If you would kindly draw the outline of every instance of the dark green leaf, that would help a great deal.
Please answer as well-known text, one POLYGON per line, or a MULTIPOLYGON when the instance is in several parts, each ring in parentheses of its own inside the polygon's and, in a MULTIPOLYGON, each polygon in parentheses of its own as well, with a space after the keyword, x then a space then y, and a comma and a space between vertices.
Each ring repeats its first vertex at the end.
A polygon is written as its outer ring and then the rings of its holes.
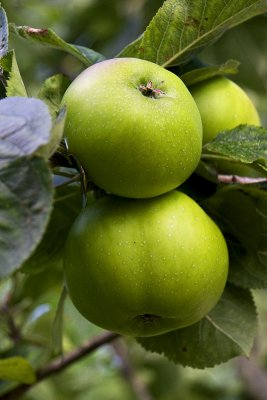
MULTIPOLYGON (((245 125, 241 125, 231 130, 223 132, 217 135, 215 139, 204 146, 204 153, 206 148, 209 152, 213 152, 230 158, 233 160, 240 161, 244 163, 255 163, 267 170, 267 129, 260 127, 245 125)), ((209 158, 210 154, 205 156, 209 158)))
POLYGON ((8 49, 8 23, 6 14, 4 10, 1 6, 1 3, 0 5, 0 57, 2 57, 7 53, 8 49))
POLYGON ((201 159, 195 171, 197 174, 205 179, 214 183, 218 183, 217 172, 215 168, 212 164, 204 162, 201 159))
POLYGON ((197 2, 192 0, 166 0, 150 23, 143 35, 138 39, 120 52, 119 57, 136 57, 151 61, 165 67, 172 65, 178 65, 191 59, 195 54, 200 52, 203 48, 215 42, 226 30, 234 27, 255 16, 263 13, 267 11, 267 0, 229 0, 227 3, 223 0, 216 0, 208 2, 203 0, 197 2))
POLYGON ((230 258, 229 280, 235 284, 247 288, 261 288, 267 286, 267 191, 251 186, 230 186, 228 185, 217 192, 215 195, 204 201, 202 205, 208 213, 217 223, 221 228, 227 240, 230 258))
POLYGON ((19 268, 34 250, 41 238, 47 225, 52 208, 53 192, 50 171, 45 160, 38 157, 22 157, 11 162, 0 170, 0 278, 6 277, 19 268))
POLYGON ((22 79, 20 73, 16 59, 14 50, 7 52, 4 57, 0 59, 0 66, 4 72, 6 77, 6 96, 18 96, 27 97, 27 93, 22 79))
POLYGON ((42 240, 31 257, 26 262, 23 266, 23 272, 29 273, 33 273, 49 267, 52 265, 61 265, 62 261, 62 256, 66 238, 72 225, 82 208, 82 193, 79 185, 73 185, 60 186, 56 189, 54 202, 54 206, 46 232, 42 240))
MULTIPOLYGON (((82 46, 78 45, 74 45, 72 44, 76 51, 78 51, 91 63, 88 65, 91 65, 105 60, 105 56, 89 48, 82 46)), ((74 52, 72 53, 70 51, 70 54, 75 54, 74 52)))
POLYGON ((23 38, 41 44, 45 45, 49 47, 64 51, 70 54, 80 60, 85 66, 89 66, 105 59, 103 55, 92 50, 84 47, 71 44, 66 42, 56 34, 53 30, 49 29, 43 29, 35 28, 27 26, 15 26, 14 24, 10 24, 10 31, 23 38))
POLYGON ((234 60, 228 60, 227 62, 221 65, 210 66, 204 67, 187 72, 179 76, 187 86, 189 86, 195 84, 219 75, 223 75, 236 74, 238 71, 239 62, 234 60))
POLYGON ((252 297, 249 291, 244 289, 238 289, 229 285, 225 290, 221 299, 215 308, 204 318, 200 322, 188 327, 170 332, 162 335, 146 338, 138 338, 138 340, 145 349, 155 352, 163 354, 169 359, 179 364, 196 368, 201 368, 212 367, 218 364, 240 355, 244 355, 249 356, 252 346, 257 326, 257 319, 256 312, 252 297))
POLYGON ((2 167, 14 159, 35 153, 41 147, 49 143, 51 134, 52 122, 47 106, 40 100, 32 98, 14 97, 10 97, 0 101, 0 166, 2 167))

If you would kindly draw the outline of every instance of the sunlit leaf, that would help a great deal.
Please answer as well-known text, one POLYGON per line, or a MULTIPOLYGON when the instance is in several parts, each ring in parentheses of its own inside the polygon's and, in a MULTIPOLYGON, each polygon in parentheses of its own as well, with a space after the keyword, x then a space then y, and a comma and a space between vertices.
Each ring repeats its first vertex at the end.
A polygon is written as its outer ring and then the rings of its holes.
MULTIPOLYGON (((226 156, 234 160, 249 164, 253 163, 257 163, 257 165, 267 169, 267 129, 265 128, 247 125, 241 125, 231 130, 223 132, 217 135, 215 139, 204 146, 204 154, 206 149, 211 152, 226 156)), ((209 159, 209 154, 207 154, 205 158, 209 159)))
POLYGON ((0 59, 0 65, 6 77, 6 96, 20 96, 27 97, 27 93, 21 76, 15 55, 14 49, 6 53, 5 56, 0 59))
POLYGON ((232 28, 253 17, 267 11, 267 0, 230 0, 226 2, 222 0, 207 1, 203 0, 197 2, 192 0, 166 0, 163 5, 158 11, 143 34, 135 41, 120 52, 118 56, 123 57, 135 57, 151 61, 165 67, 172 65, 178 65, 188 61, 197 53, 207 46, 215 42, 228 29, 232 28))
POLYGON ((32 384, 35 382, 36 378, 33 368, 30 364, 25 358, 17 356, 16 356, 0 360, 0 379, 4 380, 8 380, 15 381, 27 384, 32 384))

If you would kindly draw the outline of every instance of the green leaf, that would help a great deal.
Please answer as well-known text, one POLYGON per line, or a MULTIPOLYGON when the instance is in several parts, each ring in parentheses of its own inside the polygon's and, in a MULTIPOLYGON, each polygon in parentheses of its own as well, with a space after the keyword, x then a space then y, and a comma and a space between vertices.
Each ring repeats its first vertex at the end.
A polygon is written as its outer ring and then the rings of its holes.
MULTIPOLYGON (((66 239, 73 222, 80 212, 82 207, 82 193, 79 185, 71 184, 73 185, 60 186, 56 188, 54 200, 54 206, 48 226, 42 240, 32 255, 23 266, 22 271, 26 273, 34 273, 49 267, 53 264, 56 265, 61 265, 63 251, 66 239)), ((56 183, 56 176, 54 179, 56 183)))
MULTIPOLYGON (((265 128, 247 125, 241 125, 231 130, 222 132, 217 135, 215 139, 204 146, 204 154, 206 149, 211 152, 226 156, 233 160, 240 161, 248 164, 255 163, 264 169, 267 169, 267 129, 265 128)), ((209 159, 209 154, 205 156, 209 159)))
POLYGON ((57 74, 47 79, 44 83, 39 92, 38 97, 48 105, 48 106, 54 122, 51 133, 51 138, 49 142, 42 148, 42 152, 48 159, 52 156, 57 149, 63 136, 66 113, 66 108, 61 108, 61 101, 62 97, 66 90, 70 82, 68 78, 61 74, 57 74))
POLYGON ((0 169, 0 279, 8 276, 18 269, 34 250, 42 237, 48 222, 52 207, 53 194, 51 178, 51 174, 46 161, 42 158, 36 156, 28 157, 27 156, 13 160, 0 169))
POLYGON ((64 307, 65 301, 67 297, 68 292, 67 291, 66 286, 64 286, 61 293, 56 312, 55 320, 54 318, 52 329, 53 347, 54 354, 62 354, 63 352, 63 345, 62 341, 63 337, 63 323, 64 307))
POLYGON ((36 380, 35 372, 29 362, 25 358, 18 356, 8 358, 0 360, 0 379, 5 380, 9 380, 27 384, 33 384, 36 380))
POLYGON ((143 338, 138 338, 138 342, 147 350, 163 354, 169 359, 176 363, 195 368, 201 368, 212 367, 240 355, 249 356, 253 343, 257 327, 257 316, 251 293, 247 290, 234 287, 229 285, 225 290, 221 299, 215 308, 204 318, 200 322, 185 328, 177 330, 158 336, 143 338))
POLYGON ((34 98, 10 97, 0 101, 0 166, 2 167, 17 158, 31 155, 37 152, 43 146, 50 142, 52 123, 48 108, 42 101, 34 98))
POLYGON ((189 86, 203 81, 219 75, 225 75, 234 74, 238 73, 238 67, 240 63, 238 61, 234 60, 228 60, 228 61, 221 65, 208 66, 192 70, 180 75, 181 80, 182 79, 186 86, 189 86))
POLYGON ((2 57, 7 53, 8 49, 8 35, 9 33, 8 28, 8 24, 7 17, 5 11, 1 6, 1 3, 0 6, 0 57, 2 57))
POLYGON ((187 62, 197 53, 207 46, 215 42, 226 30, 234 27, 257 15, 261 14, 267 11, 267 0, 230 0, 226 2, 223 0, 216 0, 208 2, 203 0, 197 2, 193 0, 166 0, 150 23, 143 35, 120 52, 118 57, 135 57, 151 61, 164 67, 172 65, 177 65, 187 62))
POLYGON ((45 80, 39 92, 38 97, 45 102, 48 106, 50 110, 51 115, 55 118, 59 111, 62 97, 70 83, 70 80, 65 76, 61 74, 57 74, 45 80))
POLYGON ((74 45, 66 42, 56 34, 53 30, 49 29, 43 29, 35 28, 27 26, 17 26, 14 24, 9 24, 10 30, 13 33, 25 39, 32 41, 36 43, 45 45, 49 47, 64 51, 70 54, 80 60, 85 66, 89 66, 100 61, 104 61, 105 57, 99 53, 91 49, 86 48, 82 46, 74 45))
POLYGON ((212 164, 204 162, 201 159, 195 171, 196 174, 201 177, 208 181, 212 182, 217 184, 218 182, 217 172, 215 168, 212 164))
POLYGON ((230 259, 229 281, 239 286, 246 288, 260 288, 267 287, 267 192, 256 187, 246 185, 245 187, 236 185, 228 186, 220 190, 213 196, 203 202, 202 205, 206 211, 216 222, 221 228, 226 238, 228 246, 230 259))
POLYGON ((18 96, 27 97, 27 93, 22 79, 16 59, 14 50, 13 50, 6 53, 0 60, 0 66, 5 73, 6 81, 6 96, 18 96))
POLYGON ((55 120, 54 120, 51 132, 51 137, 48 143, 40 148, 38 152, 41 155, 48 159, 55 153, 59 146, 61 142, 62 136, 63 138, 64 129, 66 114, 66 108, 62 108, 58 114, 55 120))
POLYGON ((52 206, 53 195, 51 175, 48 163, 41 155, 40 149, 50 141, 50 133, 52 124, 50 115, 47 107, 41 100, 18 97, 10 97, 0 101, 0 233, 0 278, 6 277, 18 269, 34 250, 41 239, 49 219, 52 206))

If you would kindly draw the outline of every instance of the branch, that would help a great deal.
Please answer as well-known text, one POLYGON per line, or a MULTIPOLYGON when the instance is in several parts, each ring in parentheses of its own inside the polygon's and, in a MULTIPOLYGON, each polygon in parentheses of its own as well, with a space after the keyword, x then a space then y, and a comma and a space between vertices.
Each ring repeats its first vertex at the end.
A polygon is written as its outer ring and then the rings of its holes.
POLYGON ((137 400, 153 400, 152 394, 150 394, 146 385, 136 372, 134 367, 131 362, 127 349, 122 342, 115 342, 113 345, 114 350, 119 359, 121 364, 120 368, 122 375, 128 384, 132 392, 137 400))
POLYGON ((0 305, 0 311, 4 316, 6 320, 7 324, 8 334, 9 338, 13 341, 15 345, 19 343, 22 339, 21 332, 19 327, 16 323, 13 314, 14 314, 12 306, 11 306, 13 294, 16 292, 16 285, 17 281, 16 276, 14 276, 11 282, 12 282, 12 286, 11 288, 6 294, 3 301, 0 305))
POLYGON ((248 184, 253 184, 257 183, 266 182, 267 180, 267 178, 263 177, 254 178, 252 177, 246 177, 235 175, 227 175, 219 174, 218 177, 219 182, 226 183, 230 184, 229 183, 248 184))
POLYGON ((44 367, 37 370, 36 375, 36 381, 32 385, 22 384, 16 387, 7 393, 0 397, 1 400, 16 400, 32 387, 37 384, 41 381, 51 376, 64 370, 65 368, 89 354, 103 345, 107 344, 116 339, 121 335, 111 332, 105 332, 100 335, 92 339, 85 343, 80 347, 65 356, 61 356, 52 361, 51 363, 44 367))
POLYGON ((248 360, 242 356, 237 359, 237 366, 239 374, 246 388, 248 394, 251 398, 259 400, 267 400, 267 375, 265 370, 259 366, 254 363, 253 360, 248 360))

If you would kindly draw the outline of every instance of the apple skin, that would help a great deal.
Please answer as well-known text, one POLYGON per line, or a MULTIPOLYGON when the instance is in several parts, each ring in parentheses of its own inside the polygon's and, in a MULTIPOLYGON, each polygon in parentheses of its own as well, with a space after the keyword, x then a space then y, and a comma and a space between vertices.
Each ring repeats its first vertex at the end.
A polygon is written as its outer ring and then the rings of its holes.
POLYGON ((81 314, 91 322, 105 329, 131 336, 152 336, 190 325, 204 317, 217 303, 224 289, 228 272, 228 251, 223 235, 217 226, 195 201, 183 193, 175 190, 157 197, 142 200, 130 199, 109 195, 97 201, 82 212, 75 222, 71 230, 65 247, 64 266, 66 282, 72 301, 81 314))
POLYGON ((260 119, 257 111, 253 103, 246 93, 234 82, 224 77, 218 76, 194 85, 189 89, 199 109, 203 126, 203 144, 206 144, 215 138, 219 132, 232 129, 241 124, 246 124, 260 126, 260 119))
POLYGON ((67 105, 67 114, 65 128, 65 134, 70 152, 77 157, 88 176, 94 183, 107 192, 126 197, 137 198, 145 198, 160 195, 177 187, 189 177, 196 167, 200 159, 202 146, 202 125, 200 115, 192 96, 180 78, 160 66, 148 61, 132 58, 118 58, 101 62, 86 69, 73 81, 63 96, 62 105, 67 105), (146 87, 150 82, 160 93, 146 91, 152 97, 143 95, 141 86, 146 87))

